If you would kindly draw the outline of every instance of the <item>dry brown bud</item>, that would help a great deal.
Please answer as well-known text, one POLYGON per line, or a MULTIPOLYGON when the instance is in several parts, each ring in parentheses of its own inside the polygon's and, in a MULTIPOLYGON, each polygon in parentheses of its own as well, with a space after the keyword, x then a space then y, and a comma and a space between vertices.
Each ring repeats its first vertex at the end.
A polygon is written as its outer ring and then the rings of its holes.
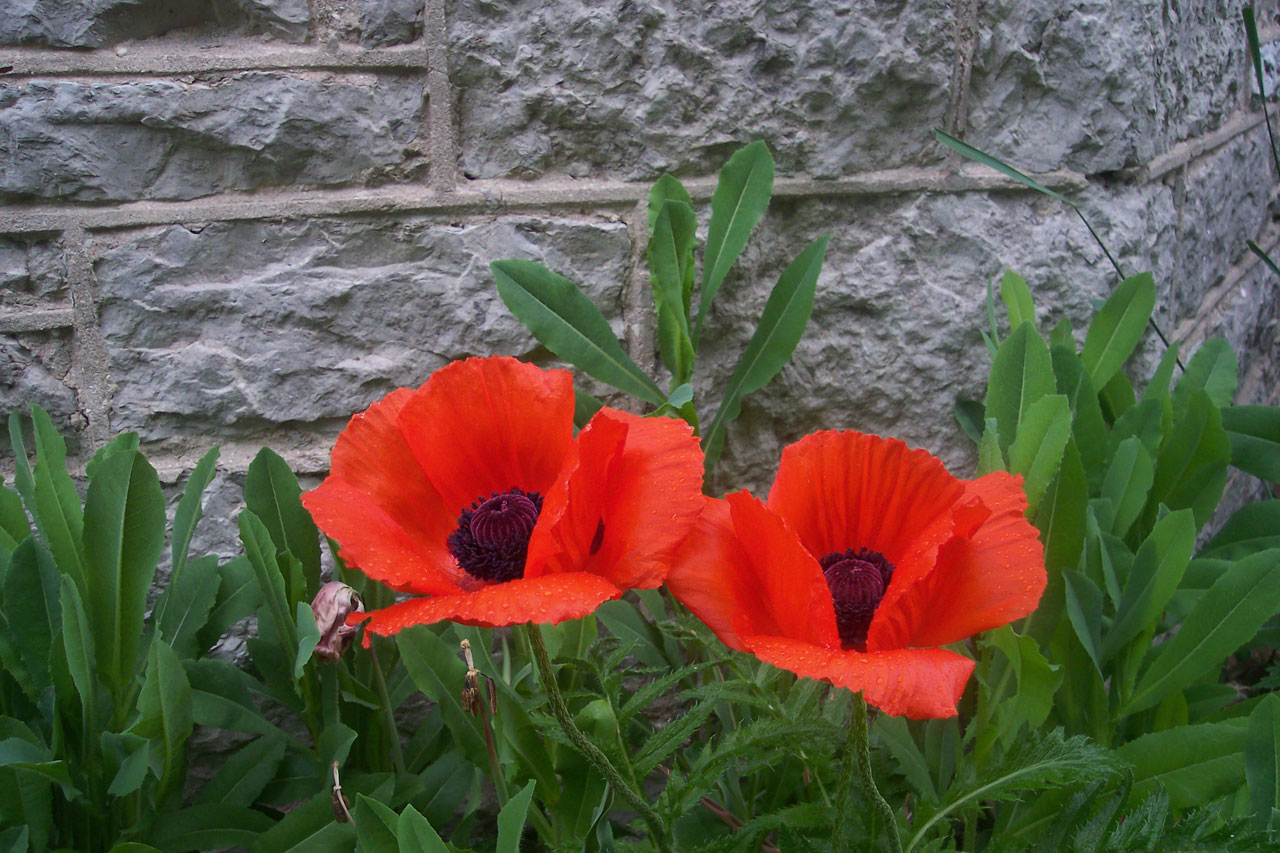
POLYGON ((323 661, 336 662, 347 648, 358 630, 358 626, 347 626, 347 618, 351 613, 363 612, 363 602, 354 589, 338 581, 331 581, 322 586, 311 605, 317 626, 321 636, 314 652, 315 657, 323 661))

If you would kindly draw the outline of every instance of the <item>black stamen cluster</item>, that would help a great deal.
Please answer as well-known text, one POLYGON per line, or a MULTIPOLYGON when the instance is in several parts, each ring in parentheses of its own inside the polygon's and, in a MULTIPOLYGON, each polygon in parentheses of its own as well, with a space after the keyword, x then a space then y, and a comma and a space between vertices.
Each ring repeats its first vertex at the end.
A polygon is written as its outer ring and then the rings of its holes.
POLYGON ((818 560, 833 598, 838 630, 843 648, 865 651, 867 634, 871 620, 889 584, 894 567, 881 553, 865 548, 830 553, 818 560))
POLYGON ((460 566, 472 576, 487 583, 501 583, 522 577, 531 533, 542 506, 542 497, 537 491, 527 492, 515 487, 505 492, 494 492, 488 497, 477 498, 470 507, 460 512, 457 529, 447 538, 447 547, 460 566))

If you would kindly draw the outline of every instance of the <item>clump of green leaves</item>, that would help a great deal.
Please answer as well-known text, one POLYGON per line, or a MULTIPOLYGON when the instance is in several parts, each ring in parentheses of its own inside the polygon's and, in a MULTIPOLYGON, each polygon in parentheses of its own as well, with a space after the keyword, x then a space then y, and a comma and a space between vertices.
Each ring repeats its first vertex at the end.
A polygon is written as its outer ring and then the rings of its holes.
MULTIPOLYGON (((515 316, 551 351, 585 373, 656 408, 656 413, 675 413, 699 430, 701 421, 693 390, 694 373, 705 324, 717 293, 767 208, 773 185, 774 163, 765 143, 756 141, 735 153, 723 167, 712 198, 705 246, 699 241, 697 216, 690 193, 675 177, 665 175, 655 183, 648 197, 647 220, 650 236, 646 252, 657 323, 658 351, 671 377, 666 393, 624 352, 607 321, 576 284, 528 260, 500 260, 491 265, 500 296, 515 316), (700 278, 697 263, 699 248, 703 248, 700 278), (695 281, 698 300, 694 312, 695 281)), ((728 382, 711 422, 701 431, 708 472, 722 453, 726 427, 739 416, 742 398, 765 386, 788 362, 807 324, 828 241, 824 236, 805 247, 782 274, 772 290, 756 328, 728 382)), ((600 406, 579 391, 581 422, 600 406)))

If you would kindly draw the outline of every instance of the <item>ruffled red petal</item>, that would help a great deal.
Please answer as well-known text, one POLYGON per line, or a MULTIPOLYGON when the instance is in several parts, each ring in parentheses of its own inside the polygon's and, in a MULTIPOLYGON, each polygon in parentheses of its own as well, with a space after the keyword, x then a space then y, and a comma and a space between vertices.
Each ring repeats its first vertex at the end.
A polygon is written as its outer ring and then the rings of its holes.
POLYGON ((368 631, 387 637, 411 626, 447 620, 483 627, 499 627, 533 622, 554 624, 588 615, 605 601, 619 597, 623 591, 599 576, 581 572, 570 572, 518 579, 488 586, 469 592, 412 599, 369 614, 368 631))
POLYGON ((834 685, 863 693, 867 702, 888 714, 916 719, 943 718, 957 715, 957 706, 974 666, 973 660, 943 649, 902 649, 868 653, 828 649, 788 638, 768 636, 749 636, 742 638, 758 658, 802 676, 825 680, 834 685))
POLYGON ((705 498, 703 512, 673 562, 666 581, 674 596, 691 609, 728 647, 748 651, 742 636, 749 634, 793 635, 811 642, 839 646, 833 604, 819 566, 777 516, 744 491, 720 500, 705 498))
POLYGON ((572 442, 573 391, 571 373, 558 370, 546 370, 505 357, 465 359, 442 368, 403 406, 398 423, 412 452, 454 516, 478 498, 515 488, 546 493, 554 484, 572 442))
POLYGON ((318 488, 304 494, 301 499, 322 531, 340 543, 340 556, 370 576, 400 591, 433 594, 455 591, 458 570, 444 543, 457 515, 447 509, 410 450, 395 422, 401 410, 416 392, 401 388, 353 417, 338 438, 331 456, 331 473, 318 488))
POLYGON ((958 520, 956 532, 939 551, 935 569, 907 595, 914 600, 911 609, 919 613, 905 645, 945 645, 1025 616, 1035 608, 1047 583, 1042 546, 1035 528, 1024 518, 1027 504, 1020 477, 997 471, 968 484, 960 508, 979 503, 988 511, 978 526, 966 529, 963 518, 958 520))
POLYGON ((769 495, 768 506, 782 517, 816 559, 833 552, 866 547, 884 554, 897 568, 914 540, 962 496, 963 483, 950 475, 940 461, 923 450, 913 450, 899 440, 847 431, 824 431, 811 434, 784 449, 776 479, 769 495))

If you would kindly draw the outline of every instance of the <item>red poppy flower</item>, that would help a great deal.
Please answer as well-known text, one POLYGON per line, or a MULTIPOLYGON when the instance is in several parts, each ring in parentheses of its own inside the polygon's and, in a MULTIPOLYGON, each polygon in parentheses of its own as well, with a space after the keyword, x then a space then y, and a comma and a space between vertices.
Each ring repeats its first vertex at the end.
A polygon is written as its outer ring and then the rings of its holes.
POLYGON ((1035 608, 1047 580, 1036 530, 1023 517, 1027 505, 1020 478, 1000 471, 969 482, 952 477, 936 457, 898 441, 854 432, 817 432, 786 448, 766 505, 744 491, 706 502, 699 522, 668 576, 668 587, 728 645, 796 673, 862 692, 868 702, 891 714, 920 718, 953 716, 974 661, 938 647, 1017 619, 1035 608))
POLYGON ((416 390, 399 389, 352 418, 333 448, 330 476, 302 499, 322 530, 340 543, 340 557, 393 589, 421 596, 370 614, 369 630, 386 636, 411 625, 448 620, 487 627, 580 618, 627 589, 660 586, 672 555, 693 525, 701 505, 701 451, 687 424, 668 418, 642 418, 604 407, 575 438, 573 434, 574 395, 570 373, 539 368, 510 358, 475 358, 447 365, 416 390))

